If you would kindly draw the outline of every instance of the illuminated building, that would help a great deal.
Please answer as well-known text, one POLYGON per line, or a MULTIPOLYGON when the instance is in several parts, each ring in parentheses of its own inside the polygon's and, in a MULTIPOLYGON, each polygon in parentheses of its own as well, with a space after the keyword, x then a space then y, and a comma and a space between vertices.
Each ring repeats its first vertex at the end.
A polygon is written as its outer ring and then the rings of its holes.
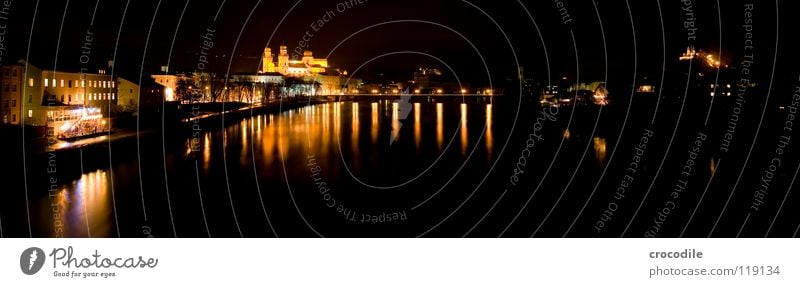
POLYGON ((182 80, 191 80, 191 78, 187 76, 181 74, 175 75, 164 74, 162 75, 153 75, 151 76, 155 81, 159 85, 163 86, 164 100, 167 102, 171 102, 178 101, 178 98, 175 92, 177 88, 178 82, 182 80))
POLYGON ((301 77, 319 74, 324 74, 329 67, 327 59, 318 59, 313 57, 313 53, 310 51, 304 51, 302 59, 291 59, 288 50, 287 46, 279 46, 279 53, 277 56, 277 62, 275 62, 275 56, 269 47, 265 48, 262 58, 262 64, 261 73, 278 73, 285 76, 296 77, 301 77))
POLYGON ((136 111, 140 103, 139 99, 140 95, 140 89, 139 85, 128 80, 121 78, 117 78, 117 90, 118 94, 117 101, 118 111, 125 112, 132 112, 136 111))
POLYGON ((105 70, 101 70, 95 74, 58 71, 40 69, 33 65, 22 60, 17 63, 2 67, 2 81, 3 88, 1 97, 2 105, 2 123, 12 125, 25 125, 45 129, 47 134, 60 137, 64 134, 83 135, 83 131, 93 130, 100 131, 105 129, 101 126, 97 126, 118 109, 117 105, 119 92, 117 80, 126 82, 129 94, 131 90, 138 91, 136 85, 126 80, 105 74, 105 70))
POLYGON ((721 64, 720 60, 715 58, 713 54, 707 53, 701 51, 697 51, 693 46, 689 46, 683 54, 678 59, 682 61, 687 61, 695 59, 700 59, 704 61, 708 67, 713 68, 720 68, 721 64))

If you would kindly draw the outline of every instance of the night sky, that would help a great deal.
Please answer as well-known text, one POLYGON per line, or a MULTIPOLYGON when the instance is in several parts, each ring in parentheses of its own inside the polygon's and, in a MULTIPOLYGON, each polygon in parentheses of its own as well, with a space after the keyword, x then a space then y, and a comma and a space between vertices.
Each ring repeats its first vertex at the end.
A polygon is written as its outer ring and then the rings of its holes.
MULTIPOLYGON (((485 85, 489 79, 480 56, 487 62, 492 81, 496 83, 515 76, 517 66, 524 66, 526 76, 545 83, 548 79, 547 58, 553 78, 578 76, 587 81, 604 79, 605 68, 604 53, 608 52, 609 78, 630 82, 634 68, 634 55, 638 54, 638 77, 655 76, 661 72, 662 48, 666 50, 667 60, 672 62, 688 44, 682 25, 681 1, 661 1, 661 17, 657 1, 564 1, 572 22, 565 26, 554 1, 403 1, 369 0, 337 12, 337 1, 116 1, 13 1, 5 42, 4 64, 25 58, 32 24, 34 28, 28 57, 33 64, 50 70, 58 57, 57 70, 76 70, 82 67, 79 59, 86 32, 90 28, 95 36, 92 42, 91 59, 96 66, 116 58, 115 74, 136 80, 144 62, 144 74, 155 73, 170 60, 171 72, 195 70, 205 31, 209 28, 216 30, 209 70, 224 73, 230 68, 230 73, 257 72, 262 49, 268 44, 276 54, 279 45, 286 44, 292 51, 308 30, 314 35, 308 46, 319 58, 331 52, 329 60, 333 66, 351 71, 381 54, 405 51, 426 53, 439 58, 452 68, 462 81, 485 85), (336 14, 316 32, 309 25, 326 15, 327 10, 336 14), (570 31, 574 32, 581 72, 576 74, 575 54, 570 31), (418 21, 434 22, 453 29, 468 39, 475 47, 455 33, 439 26, 418 21), (360 29, 390 21, 394 23, 377 26, 357 34, 360 29), (608 50, 604 51, 601 23, 605 33, 608 50), (633 31, 628 11, 629 4, 636 31, 633 31), (536 29, 527 12, 533 16, 541 34, 536 29), (666 42, 662 42, 662 17, 666 42), (93 27, 90 21, 97 6, 93 27)), ((720 9, 724 29, 720 30, 716 1, 696 1, 693 5, 698 31, 697 48, 717 52, 722 37, 724 63, 735 62, 741 43, 741 1, 725 1, 720 9)), ((356 76, 370 80, 410 80, 413 69, 423 65, 449 70, 436 59, 415 54, 383 57, 364 66, 356 76)), ((763 33, 758 33, 759 43, 769 43, 764 38, 774 38, 772 13, 775 4, 765 3, 757 7, 763 12, 756 15, 763 33)))

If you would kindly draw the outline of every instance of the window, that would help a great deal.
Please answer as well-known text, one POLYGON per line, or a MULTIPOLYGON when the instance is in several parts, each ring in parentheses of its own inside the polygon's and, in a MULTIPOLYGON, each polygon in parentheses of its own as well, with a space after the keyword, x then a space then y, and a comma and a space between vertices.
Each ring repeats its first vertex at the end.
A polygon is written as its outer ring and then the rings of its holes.
POLYGON ((32 110, 28 110, 28 118, 32 118, 33 116, 33 112, 32 110))
POLYGON ((60 100, 63 104, 65 102, 64 99, 65 101, 65 96, 63 95, 61 95, 60 100))
POLYGON ((85 80, 81 80, 81 86, 82 88, 85 87, 85 80))
POLYGON ((34 80, 33 78, 29 78, 28 82, 28 86, 31 87, 35 86, 34 85, 34 80))
POLYGON ((12 114, 12 123, 16 122, 17 121, 16 118, 16 114, 12 114))
POLYGON ((115 99, 115 95, 113 92, 111 95, 111 100, 114 100, 115 99))
POLYGON ((48 79, 44 79, 44 85, 45 87, 49 87, 49 81, 48 79))
POLYGON ((62 78, 60 81, 60 86, 63 88, 65 86, 65 82, 62 78))
POLYGON ((16 107, 16 100, 11 100, 11 107, 16 107))
POLYGON ((28 100, 27 101, 28 103, 32 103, 32 95, 28 95, 28 100))
POLYGON ((72 80, 69 80, 68 83, 68 87, 71 88, 73 87, 73 83, 72 80))
POLYGON ((70 95, 68 95, 68 101, 71 102, 72 102, 72 96, 70 95))

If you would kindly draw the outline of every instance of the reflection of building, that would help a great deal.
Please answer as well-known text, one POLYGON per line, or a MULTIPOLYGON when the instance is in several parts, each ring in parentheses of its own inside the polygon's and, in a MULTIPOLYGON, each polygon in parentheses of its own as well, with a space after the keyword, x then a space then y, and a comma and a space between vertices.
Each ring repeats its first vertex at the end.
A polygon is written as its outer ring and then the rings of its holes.
MULTIPOLYGON (((62 134, 82 134, 81 130, 105 130, 99 126, 95 129, 92 125, 106 124, 104 118, 108 117, 117 110, 118 93, 118 82, 113 76, 105 74, 103 70, 96 74, 79 73, 48 70, 43 70, 24 61, 2 67, 2 107, 2 124, 22 125, 38 127, 47 127, 47 133, 58 137, 62 134)), ((129 82, 125 85, 130 90, 137 90, 136 85, 120 78, 119 82, 129 82)))

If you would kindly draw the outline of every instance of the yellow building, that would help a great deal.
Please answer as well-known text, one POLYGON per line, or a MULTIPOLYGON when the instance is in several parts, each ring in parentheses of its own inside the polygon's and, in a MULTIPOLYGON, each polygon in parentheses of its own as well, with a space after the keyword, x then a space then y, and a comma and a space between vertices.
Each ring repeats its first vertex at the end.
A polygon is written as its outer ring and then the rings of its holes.
POLYGON ((136 111, 139 104, 140 89, 138 84, 132 82, 122 78, 118 78, 117 83, 118 96, 117 103, 119 112, 132 112, 136 111))
POLYGON ((12 125, 22 125, 42 128, 47 134, 63 138, 76 137, 106 131, 108 128, 106 119, 117 110, 119 90, 118 81, 130 83, 127 87, 129 93, 132 89, 138 94, 138 86, 126 80, 107 75, 101 70, 95 74, 58 71, 40 69, 29 63, 21 60, 14 64, 3 66, 0 81, 3 87, 0 95, 2 123, 12 125))
POLYGON ((325 73, 328 67, 328 63, 327 59, 320 59, 314 58, 312 51, 304 51, 302 59, 291 59, 288 50, 288 46, 279 46, 279 53, 277 56, 277 62, 275 62, 275 56, 269 47, 265 48, 262 58, 262 63, 261 73, 280 73, 281 75, 293 77, 301 77, 325 73))

